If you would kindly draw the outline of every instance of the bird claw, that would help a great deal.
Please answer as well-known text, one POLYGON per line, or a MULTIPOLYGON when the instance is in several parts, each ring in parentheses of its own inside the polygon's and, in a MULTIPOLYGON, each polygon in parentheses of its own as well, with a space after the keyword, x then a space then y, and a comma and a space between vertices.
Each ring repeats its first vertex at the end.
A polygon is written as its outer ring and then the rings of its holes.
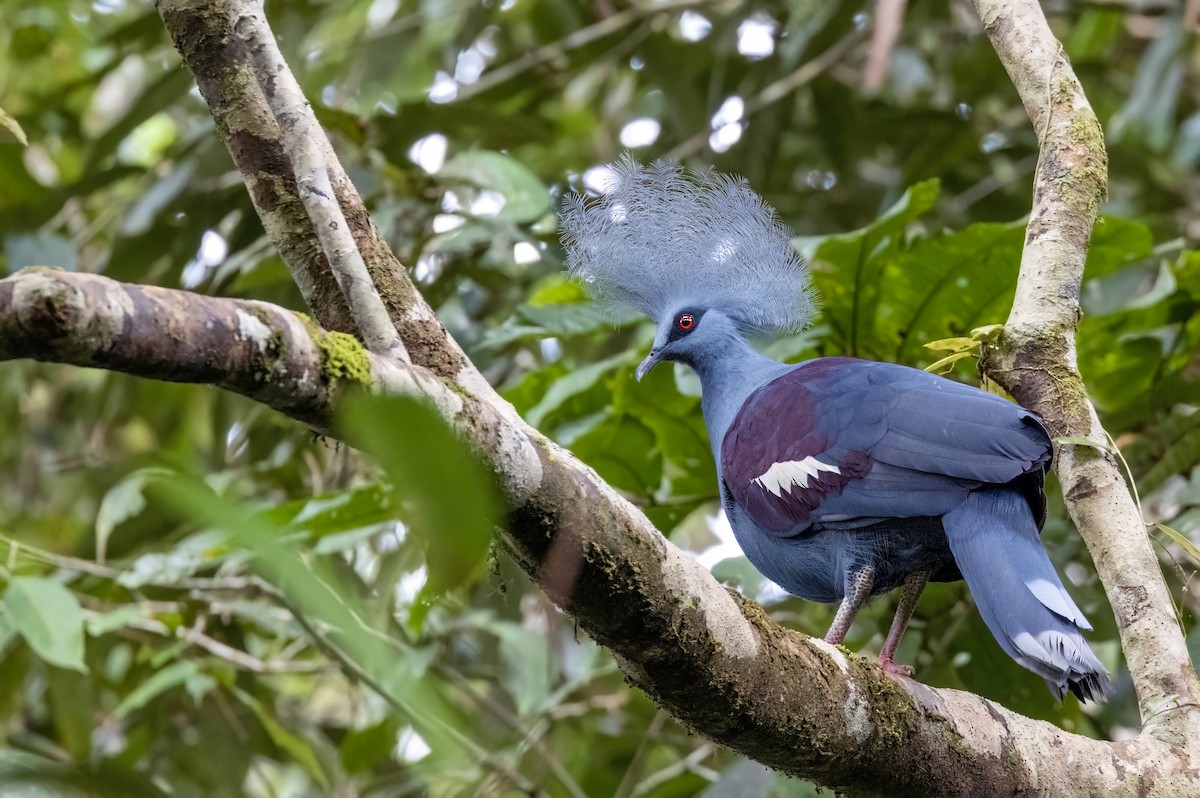
POLYGON ((881 657, 879 661, 879 666, 887 672, 900 675, 907 677, 912 677, 915 672, 914 667, 893 662, 890 658, 885 658, 881 657))

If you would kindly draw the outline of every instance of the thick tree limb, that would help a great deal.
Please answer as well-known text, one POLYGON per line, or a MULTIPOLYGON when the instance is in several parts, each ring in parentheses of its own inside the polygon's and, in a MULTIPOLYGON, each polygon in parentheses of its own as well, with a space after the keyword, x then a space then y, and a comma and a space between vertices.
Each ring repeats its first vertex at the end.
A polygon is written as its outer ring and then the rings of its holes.
POLYGON ((1075 343, 1082 276, 1091 232, 1107 189, 1107 161, 1102 130, 1057 39, 1053 35, 1036 0, 974 0, 984 27, 1021 97, 1039 138, 1040 156, 1015 301, 1001 338, 986 352, 985 369, 1023 404, 1041 414, 1053 437, 1084 436, 1095 443, 1095 447, 1056 443, 1056 467, 1068 509, 1089 548, 1113 608, 1146 730, 1170 740, 1195 739, 1200 732, 1200 688, 1151 541, 1116 462, 1077 367, 1075 343))
POLYGON ((461 410, 461 400, 428 372, 369 353, 350 335, 323 331, 306 318, 269 303, 214 298, 181 291, 120 283, 100 276, 33 267, 0 281, 0 361, 22 358, 100 368, 167 381, 216 385, 256 400, 327 434, 333 431, 333 409, 339 396, 352 387, 426 397, 447 414, 461 410))

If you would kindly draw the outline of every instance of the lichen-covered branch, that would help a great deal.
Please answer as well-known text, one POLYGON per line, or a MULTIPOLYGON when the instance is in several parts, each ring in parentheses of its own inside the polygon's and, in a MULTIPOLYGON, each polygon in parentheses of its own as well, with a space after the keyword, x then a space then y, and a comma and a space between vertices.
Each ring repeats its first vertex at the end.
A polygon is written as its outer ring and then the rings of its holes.
POLYGON ((1077 367, 1075 344, 1082 276, 1091 232, 1107 187, 1107 160, 1102 129, 1058 40, 1054 37, 1036 0, 974 0, 984 28, 1019 93, 1038 135, 1040 155, 1015 301, 1003 333, 986 354, 985 369, 1024 405, 1040 413, 1054 437, 1087 437, 1096 447, 1056 444, 1056 467, 1068 508, 1091 553, 1113 609, 1147 733, 1178 741, 1189 737, 1193 747, 1200 731, 1200 687, 1163 577, 1141 519, 1117 465, 1077 367))
POLYGON ((1156 740, 1111 744, 1065 733, 1049 724, 1022 717, 978 696, 891 678, 870 661, 777 626, 756 604, 724 589, 699 565, 659 534, 643 515, 588 468, 499 407, 449 390, 427 370, 372 355, 348 335, 325 332, 297 314, 266 303, 205 297, 181 291, 124 284, 99 276, 32 268, 0 281, 0 360, 23 358, 101 367, 158 379, 210 383, 241 393, 321 430, 328 430, 339 395, 362 386, 427 396, 491 467, 511 507, 503 542, 520 564, 544 585, 589 634, 612 651, 631 680, 695 731, 774 767, 859 794, 950 796, 1037 794, 1177 795, 1197 787, 1200 772, 1156 740))
POLYGON ((265 302, 214 298, 171 289, 120 283, 101 276, 32 267, 0 281, 0 361, 22 358, 107 369, 167 381, 210 384, 247 396, 325 433, 331 432, 336 399, 348 389, 357 388, 427 397, 446 413, 458 412, 462 401, 440 381, 424 371, 370 353, 351 335, 323 330, 306 317, 265 302))

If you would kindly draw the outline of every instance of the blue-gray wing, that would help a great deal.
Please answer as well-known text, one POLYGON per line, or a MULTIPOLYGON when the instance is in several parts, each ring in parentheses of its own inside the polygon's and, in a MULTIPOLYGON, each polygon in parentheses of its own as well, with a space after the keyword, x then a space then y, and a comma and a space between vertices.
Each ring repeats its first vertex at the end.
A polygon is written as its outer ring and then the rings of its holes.
POLYGON ((959 506, 969 491, 984 484, 1007 484, 1028 474, 1027 494, 1036 517, 1041 515, 1041 477, 1051 458, 1050 439, 1033 413, 990 393, 915 369, 847 358, 824 358, 804 363, 760 388, 744 404, 726 434, 721 449, 722 478, 732 499, 742 506, 759 527, 776 534, 793 534, 814 523, 869 523, 886 518, 939 516, 959 506))

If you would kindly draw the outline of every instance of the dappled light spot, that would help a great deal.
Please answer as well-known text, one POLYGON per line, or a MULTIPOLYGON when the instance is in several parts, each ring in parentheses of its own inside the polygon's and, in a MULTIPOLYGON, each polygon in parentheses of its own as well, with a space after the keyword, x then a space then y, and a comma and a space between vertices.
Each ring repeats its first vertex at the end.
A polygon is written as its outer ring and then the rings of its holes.
POLYGON ((756 12, 741 23, 737 29, 738 39, 737 47, 739 52, 751 60, 757 60, 769 56, 774 52, 777 23, 768 15, 762 12, 756 12))
POLYGON ((440 133, 433 133, 417 140, 408 150, 408 157, 428 174, 436 174, 444 165, 448 144, 447 137, 440 133))
POLYGON ((725 152, 740 140, 743 132, 743 125, 740 123, 730 123, 722 126, 711 134, 709 138, 709 144, 711 149, 715 152, 725 152))
POLYGON ((686 10, 680 17, 678 24, 681 37, 690 42, 697 42, 707 37, 712 27, 711 21, 700 13, 692 10, 686 10))
POLYGON ((649 146, 657 140, 661 129, 660 123, 656 119, 645 117, 632 120, 624 125, 620 133, 620 141, 625 147, 634 148, 649 146))
POLYGON ((440 69, 435 75, 433 83, 428 91, 428 97, 431 102, 441 104, 453 101, 458 95, 458 84, 451 75, 440 69))

